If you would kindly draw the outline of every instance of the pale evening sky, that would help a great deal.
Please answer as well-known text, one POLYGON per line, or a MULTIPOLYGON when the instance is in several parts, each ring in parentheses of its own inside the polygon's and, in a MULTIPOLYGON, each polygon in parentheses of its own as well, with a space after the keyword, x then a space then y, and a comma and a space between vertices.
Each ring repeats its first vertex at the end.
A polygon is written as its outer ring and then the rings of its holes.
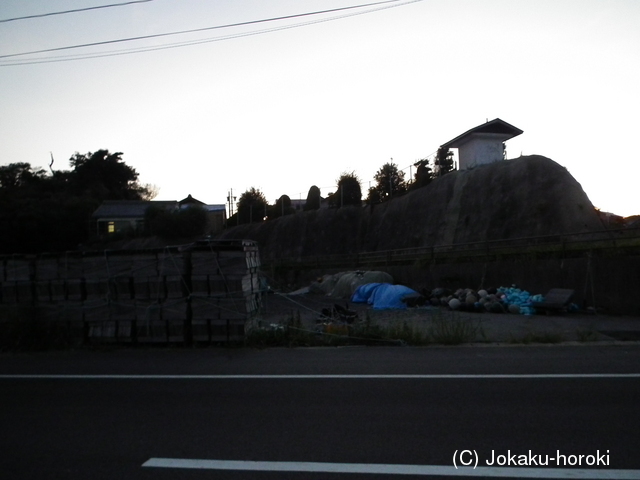
MULTIPOLYGON (((525 131, 507 143, 508 157, 541 153, 568 168, 596 207, 624 216, 640 214, 638 188, 640 154, 637 149, 640 103, 640 2, 636 0, 441 0, 403 1, 276 21, 21 56, 7 56, 18 53, 240 23, 352 6, 376 0, 156 0, 66 14, 0 22, 0 165, 24 161, 48 169, 51 151, 55 159, 54 169, 68 169, 71 155, 104 149, 122 152, 124 161, 139 172, 141 182, 158 186, 158 200, 179 200, 190 194, 206 203, 223 204, 231 187, 237 196, 252 186, 262 190, 271 204, 282 194, 304 199, 311 185, 320 186, 323 196, 335 190, 335 182, 342 172, 354 172, 361 178, 364 195, 377 170, 390 159, 403 169, 434 152, 438 146, 474 126, 498 117, 525 131), (135 48, 174 47, 131 53, 135 48), (100 57, 105 52, 128 54, 100 57)), ((3 0, 0 4, 0 20, 119 3, 126 0, 3 0)))

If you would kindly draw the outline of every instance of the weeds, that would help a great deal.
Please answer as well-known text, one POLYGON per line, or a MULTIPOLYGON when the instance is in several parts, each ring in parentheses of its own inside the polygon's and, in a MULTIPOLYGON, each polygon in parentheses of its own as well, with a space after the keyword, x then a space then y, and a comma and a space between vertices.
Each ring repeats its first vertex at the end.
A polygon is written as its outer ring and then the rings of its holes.
POLYGON ((474 341, 479 336, 486 339, 480 323, 458 316, 454 313, 448 314, 441 312, 434 314, 425 314, 424 322, 414 323, 404 320, 397 320, 382 324, 373 320, 367 311, 363 321, 351 324, 336 322, 318 325, 316 330, 305 329, 301 321, 299 312, 293 312, 280 323, 252 329, 246 336, 246 345, 261 348, 272 346, 334 346, 357 345, 403 345, 420 346, 435 343, 447 345, 456 345, 474 341))
POLYGON ((598 333, 592 329, 586 330, 581 329, 577 329, 576 333, 578 338, 578 341, 583 342, 593 342, 598 340, 598 333))
POLYGON ((387 333, 390 338, 397 339, 409 345, 424 345, 430 343, 429 335, 424 330, 419 328, 414 325, 410 325, 405 321, 401 322, 398 322, 390 326, 387 333))
POLYGON ((272 323, 267 326, 259 326, 250 330, 246 335, 245 340, 245 344, 252 347, 263 348, 271 346, 286 346, 290 347, 299 346, 308 346, 313 344, 313 334, 303 329, 299 311, 293 312, 280 323, 276 324, 272 323))
POLYGON ((448 315, 438 312, 433 319, 429 334, 433 342, 446 345, 455 345, 472 342, 480 335, 484 340, 486 338, 480 322, 475 322, 469 319, 459 317, 452 312, 448 315))

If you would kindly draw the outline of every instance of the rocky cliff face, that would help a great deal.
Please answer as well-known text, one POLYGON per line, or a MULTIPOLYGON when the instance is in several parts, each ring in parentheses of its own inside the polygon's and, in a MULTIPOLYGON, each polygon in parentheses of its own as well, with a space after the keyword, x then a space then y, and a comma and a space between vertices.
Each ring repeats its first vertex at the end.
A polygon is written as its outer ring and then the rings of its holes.
POLYGON ((534 155, 478 167, 472 170, 453 172, 434 181, 429 185, 374 207, 349 207, 298 213, 260 224, 243 225, 226 230, 219 238, 245 238, 259 241, 262 258, 294 258, 306 256, 349 253, 474 242, 556 234, 596 231, 603 228, 595 209, 580 185, 565 168, 545 157, 534 155))

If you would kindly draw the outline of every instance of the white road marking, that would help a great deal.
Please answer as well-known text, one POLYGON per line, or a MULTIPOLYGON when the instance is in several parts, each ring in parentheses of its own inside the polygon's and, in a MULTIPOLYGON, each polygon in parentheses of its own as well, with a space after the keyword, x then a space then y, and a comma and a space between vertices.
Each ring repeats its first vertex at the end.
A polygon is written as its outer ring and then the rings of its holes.
POLYGON ((301 462, 284 462, 190 459, 160 458, 151 458, 141 466, 144 467, 187 469, 226 470, 281 472, 328 473, 369 474, 459 476, 504 477, 527 478, 558 479, 640 479, 640 470, 590 469, 579 469, 500 467, 456 468, 452 466, 434 465, 384 464, 301 462))
POLYGON ((578 374, 564 373, 562 374, 308 374, 282 374, 231 374, 227 375, 221 374, 208 375, 186 374, 165 375, 161 374, 0 374, 0 379, 51 379, 74 380, 94 379, 133 380, 172 380, 176 379, 195 380, 219 380, 274 379, 278 380, 299 379, 409 379, 541 379, 594 379, 617 378, 640 378, 640 373, 600 373, 578 374))

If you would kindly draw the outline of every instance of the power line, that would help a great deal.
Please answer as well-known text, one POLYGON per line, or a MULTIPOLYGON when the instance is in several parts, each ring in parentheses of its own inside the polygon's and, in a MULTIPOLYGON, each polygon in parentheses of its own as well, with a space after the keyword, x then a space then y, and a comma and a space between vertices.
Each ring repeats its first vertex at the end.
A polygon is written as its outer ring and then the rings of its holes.
MULTIPOLYGON (((385 0, 377 2, 357 5, 326 10, 291 15, 236 23, 172 32, 125 38, 96 42, 66 46, 12 54, 0 55, 0 59, 21 56, 80 48, 127 42, 155 38, 201 32, 205 31, 270 22, 316 15, 380 5, 399 2, 402 0, 385 0)), ((412 0, 416 2, 422 0, 412 0)), ((408 4, 414 2, 404 2, 408 4)))
POLYGON ((0 23, 31 19, 44 17, 51 16, 82 12, 92 10, 100 9, 123 6, 134 4, 150 2, 155 0, 136 0, 120 3, 103 5, 62 11, 53 12, 41 14, 36 14, 27 16, 17 17, 5 19, 0 19, 0 23))
MULTIPOLYGON (((256 35, 278 31, 306 26, 369 13, 376 11, 398 7, 413 3, 419 2, 424 0, 407 0, 401 3, 396 3, 360 12, 346 14, 338 16, 266 29, 240 33, 217 37, 159 45, 95 53, 90 53, 71 55, 66 55, 32 59, 18 60, 0 62, 0 67, 53 63, 124 55, 170 49, 215 42, 256 35)), ((391 3, 389 2, 379 2, 382 3, 391 3)))

